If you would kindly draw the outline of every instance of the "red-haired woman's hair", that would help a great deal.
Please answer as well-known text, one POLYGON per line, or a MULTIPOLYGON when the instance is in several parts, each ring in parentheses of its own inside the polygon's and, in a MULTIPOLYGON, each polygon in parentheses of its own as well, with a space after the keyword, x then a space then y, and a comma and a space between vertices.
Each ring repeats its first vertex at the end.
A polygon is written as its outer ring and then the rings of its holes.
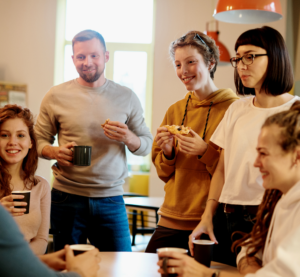
MULTIPOLYGON (((30 110, 17 105, 7 105, 0 109, 0 127, 6 121, 10 119, 20 118, 25 123, 29 130, 29 134, 31 139, 32 147, 24 159, 22 164, 22 168, 24 172, 24 185, 26 189, 31 190, 33 186, 37 185, 38 179, 34 177, 35 173, 37 169, 38 162, 37 143, 36 137, 34 131, 34 121, 33 116, 30 110)), ((10 186, 10 182, 12 177, 6 167, 1 157, 0 158, 1 165, 0 168, 0 198, 11 194, 12 190, 10 186)))
MULTIPOLYGON (((232 250, 237 250, 238 247, 247 246, 247 256, 252 257, 261 249, 263 252, 268 231, 273 213, 276 205, 282 195, 281 191, 273 189, 266 190, 256 216, 256 222, 250 234, 244 234, 243 238, 234 242, 232 246, 232 250)), ((300 101, 296 101, 290 109, 273 115, 267 118, 262 128, 273 125, 277 125, 281 129, 280 138, 278 138, 279 144, 284 152, 289 152, 294 151, 298 145, 300 147, 300 101)))

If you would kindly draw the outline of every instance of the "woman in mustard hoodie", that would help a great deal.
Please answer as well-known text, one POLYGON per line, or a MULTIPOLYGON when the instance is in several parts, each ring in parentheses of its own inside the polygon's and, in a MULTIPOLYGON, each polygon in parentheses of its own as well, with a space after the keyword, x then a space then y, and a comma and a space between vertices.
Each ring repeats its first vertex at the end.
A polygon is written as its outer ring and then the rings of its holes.
POLYGON ((157 248, 164 247, 178 247, 188 249, 188 241, 190 233, 197 225, 204 211, 209 190, 211 178, 219 158, 219 147, 208 143, 214 131, 223 117, 230 104, 238 98, 231 89, 218 89, 213 80, 219 58, 219 52, 214 40, 199 31, 191 31, 170 44, 170 55, 175 67, 177 76, 185 86, 188 92, 184 98, 171 106, 168 110, 161 125, 157 130, 152 151, 152 159, 159 177, 165 182, 165 198, 163 204, 158 212, 161 216, 156 229, 147 247, 146 252, 155 253, 157 248), (191 128, 189 135, 172 135, 164 125, 181 125, 191 128))

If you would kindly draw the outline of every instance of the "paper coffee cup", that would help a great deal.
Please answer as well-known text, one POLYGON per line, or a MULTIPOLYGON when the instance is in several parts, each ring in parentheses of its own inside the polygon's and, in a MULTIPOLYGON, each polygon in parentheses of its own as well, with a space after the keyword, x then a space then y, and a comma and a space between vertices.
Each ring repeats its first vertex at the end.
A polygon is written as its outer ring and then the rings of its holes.
POLYGON ((95 248, 93 245, 83 244, 73 244, 75 245, 70 245, 70 247, 73 251, 75 256, 81 254, 86 253, 84 252, 89 251, 95 248))
POLYGON ((195 240, 193 241, 194 247, 194 259, 198 262, 208 267, 210 267, 211 262, 213 253, 213 247, 215 243, 213 241, 207 240, 195 240))
MULTIPOLYGON (((170 251, 179 253, 184 254, 188 253, 188 251, 187 249, 171 247, 165 247, 163 248, 159 248, 155 251, 157 251, 157 253, 168 252, 170 251)), ((166 273, 168 269, 168 260, 172 258, 166 257, 160 258, 160 260, 163 260, 163 265, 162 267, 165 273, 166 274, 161 274, 161 277, 174 277, 178 276, 175 272, 175 274, 166 273)))
POLYGON ((29 214, 30 202, 31 191, 12 191, 12 194, 15 195, 22 195, 25 197, 22 199, 14 199, 13 202, 26 202, 27 204, 27 206, 13 206, 16 208, 25 209, 27 210, 23 213, 25 214, 29 214))

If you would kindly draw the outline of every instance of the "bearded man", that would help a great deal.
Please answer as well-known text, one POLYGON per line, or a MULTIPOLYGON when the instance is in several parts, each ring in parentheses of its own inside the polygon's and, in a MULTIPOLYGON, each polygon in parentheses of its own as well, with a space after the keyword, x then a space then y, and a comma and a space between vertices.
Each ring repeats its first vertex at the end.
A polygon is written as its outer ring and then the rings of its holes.
POLYGON ((49 91, 45 96, 42 102, 35 130, 38 140, 38 152, 41 158, 57 160, 52 168, 54 177, 51 207, 51 228, 55 230, 54 239, 54 247, 55 251, 63 248, 65 244, 85 244, 87 239, 101 251, 131 251, 130 235, 124 202, 122 185, 127 174, 125 146, 135 155, 144 156, 150 152, 153 138, 144 121, 142 107, 135 93, 129 89, 105 78, 104 73, 105 65, 110 58, 102 35, 92 30, 86 30, 77 34, 72 40, 73 52, 72 58, 79 76, 78 78, 53 87, 49 91), (83 167, 74 166, 72 162, 73 156, 72 147, 76 145, 87 145, 92 147, 91 165, 83 167), (58 146, 52 146, 58 133, 58 146), (100 125, 106 123, 102 129, 100 125))

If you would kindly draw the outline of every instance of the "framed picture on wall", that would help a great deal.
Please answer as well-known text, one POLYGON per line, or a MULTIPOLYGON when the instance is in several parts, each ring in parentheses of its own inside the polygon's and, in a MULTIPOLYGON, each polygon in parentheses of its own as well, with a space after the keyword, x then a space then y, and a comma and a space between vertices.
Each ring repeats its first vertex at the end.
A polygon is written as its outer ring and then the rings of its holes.
POLYGON ((7 104, 16 104, 25 107, 27 106, 27 85, 25 84, 18 84, 6 82, 1 82, 0 80, 0 107, 2 107, 6 105, 7 104))

